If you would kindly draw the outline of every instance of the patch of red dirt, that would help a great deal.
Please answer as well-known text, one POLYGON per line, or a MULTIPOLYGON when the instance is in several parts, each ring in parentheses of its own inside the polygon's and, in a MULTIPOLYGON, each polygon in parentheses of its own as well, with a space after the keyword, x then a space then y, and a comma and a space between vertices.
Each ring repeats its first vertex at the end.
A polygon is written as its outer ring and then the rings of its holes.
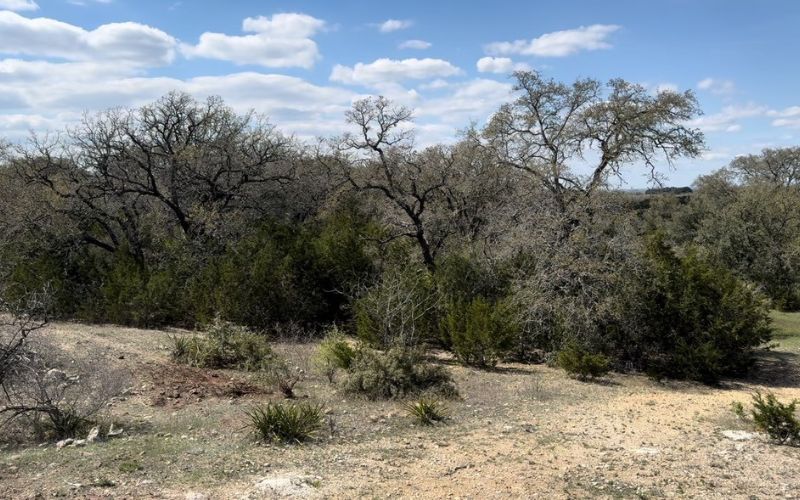
POLYGON ((266 394, 270 392, 249 382, 234 378, 220 371, 198 368, 175 364, 162 365, 149 363, 146 369, 153 385, 147 391, 152 393, 151 402, 153 406, 181 407, 198 402, 210 397, 229 398, 236 398, 251 394, 266 394))

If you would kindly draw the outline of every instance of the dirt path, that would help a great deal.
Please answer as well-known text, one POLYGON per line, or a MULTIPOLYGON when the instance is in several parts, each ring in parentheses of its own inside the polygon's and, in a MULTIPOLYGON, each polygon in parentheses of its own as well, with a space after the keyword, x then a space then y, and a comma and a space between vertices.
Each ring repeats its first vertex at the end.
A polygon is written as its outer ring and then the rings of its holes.
POLYGON ((111 327, 58 324, 49 328, 49 336, 76 353, 94 352, 135 373, 134 391, 110 407, 111 418, 127 428, 126 437, 81 448, 57 450, 52 446, 0 451, 0 498, 33 498, 39 495, 90 498, 263 498, 279 493, 337 498, 374 497, 533 498, 662 498, 800 498, 800 449, 772 445, 759 438, 737 441, 723 435, 723 431, 748 428, 731 411, 732 401, 747 403, 753 389, 772 390, 782 399, 800 398, 795 351, 776 352, 764 359, 765 369, 752 381, 729 382, 720 389, 685 383, 659 384, 640 376, 615 375, 604 383, 583 383, 567 378, 562 371, 541 366, 506 365, 494 373, 451 367, 463 399, 449 404, 453 420, 447 425, 430 428, 414 427, 396 402, 366 402, 344 397, 307 364, 314 345, 278 346, 290 361, 310 373, 297 392, 329 408, 332 433, 314 444, 297 447, 255 445, 244 426, 243 410, 256 403, 279 398, 240 374, 222 371, 197 371, 177 368, 166 359, 166 333, 111 327), (266 479, 268 486, 258 489, 255 485, 266 479))

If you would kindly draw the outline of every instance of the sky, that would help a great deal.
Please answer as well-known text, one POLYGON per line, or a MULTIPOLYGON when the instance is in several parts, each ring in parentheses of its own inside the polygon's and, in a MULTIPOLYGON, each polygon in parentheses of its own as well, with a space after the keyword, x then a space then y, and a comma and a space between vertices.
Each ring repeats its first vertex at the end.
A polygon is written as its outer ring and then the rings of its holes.
MULTIPOLYGON (((54 132, 79 121, 85 112, 144 105, 175 89, 203 98, 217 94, 238 111, 255 110, 265 114, 281 130, 305 140, 347 131, 344 114, 354 100, 369 95, 384 95, 413 109, 418 145, 452 141, 469 123, 483 123, 503 103, 512 99, 512 71, 529 68, 566 83, 585 76, 605 80, 619 77, 645 86, 654 93, 663 90, 694 90, 705 114, 689 124, 705 132, 707 149, 701 158, 676 162, 673 170, 664 170, 671 185, 689 185, 696 177, 722 167, 737 155, 756 153, 763 148, 800 144, 800 0, 622 0, 599 2, 595 0, 499 0, 475 2, 443 0, 380 2, 374 1, 158 0, 0 0, 0 137, 19 142, 32 133, 54 132)), ((647 178, 634 166, 625 177, 628 188, 644 187, 647 178)))

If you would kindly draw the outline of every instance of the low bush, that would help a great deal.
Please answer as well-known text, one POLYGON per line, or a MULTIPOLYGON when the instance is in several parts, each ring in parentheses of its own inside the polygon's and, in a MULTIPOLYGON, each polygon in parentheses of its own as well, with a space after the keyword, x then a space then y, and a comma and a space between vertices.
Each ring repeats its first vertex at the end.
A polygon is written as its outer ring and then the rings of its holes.
POLYGON ((752 415, 757 428, 767 433, 772 440, 780 444, 800 445, 800 420, 796 415, 797 406, 800 401, 794 400, 788 403, 779 402, 773 393, 769 393, 763 396, 758 392, 753 395, 753 406, 752 415))
POLYGON ((426 269, 413 266, 406 266, 402 268, 392 268, 386 271, 379 282, 363 292, 353 305, 356 334, 361 340, 374 347, 384 349, 397 347, 412 348, 436 340, 440 297, 436 289, 433 275, 426 269))
POLYGON ((408 415, 415 419, 419 423, 423 425, 432 425, 443 422, 448 418, 449 411, 446 405, 437 400, 423 397, 418 400, 407 403, 404 407, 408 415))
POLYGON ((358 351, 344 381, 344 387, 347 392, 364 396, 372 400, 401 398, 411 394, 430 392, 446 397, 452 397, 458 394, 449 373, 445 368, 427 362, 419 351, 401 348, 395 348, 384 352, 363 348, 358 351))
POLYGON ((302 372, 298 369, 293 370, 282 360, 274 360, 266 370, 265 378, 268 384, 276 388, 282 395, 288 399, 292 399, 295 397, 294 388, 300 381, 302 377, 302 372))
POLYGON ((336 368, 346 370, 350 368, 356 356, 356 350, 346 339, 335 325, 322 341, 319 346, 317 354, 318 358, 323 362, 336 368))
POLYGON ((129 381, 128 373, 114 369, 103 360, 96 358, 70 358, 68 354, 50 345, 40 344, 29 351, 25 365, 10 378, 6 380, 2 388, 3 396, 0 400, 0 426, 8 425, 12 440, 37 439, 58 440, 85 435, 113 398, 123 392, 129 381))
POLYGON ((351 345, 337 327, 334 325, 321 342, 312 361, 318 370, 327 377, 330 383, 334 382, 337 370, 345 370, 349 369, 356 355, 356 348, 351 345))
POLYGON ((275 358, 274 354, 268 343, 266 337, 255 333, 244 327, 232 324, 218 318, 205 330, 205 336, 180 337, 172 336, 172 345, 171 356, 174 361, 191 366, 206 368, 230 368, 249 371, 255 371, 266 369, 275 358))
POLYGON ((513 347, 513 343, 519 329, 513 320, 514 316, 504 302, 491 303, 479 297, 467 303, 455 302, 451 303, 442 322, 443 333, 451 346, 452 351, 462 364, 483 368, 495 366, 500 359, 513 347))
POLYGON ((610 360, 605 356, 598 353, 593 353, 574 345, 569 345, 558 353, 556 360, 557 365, 566 371, 571 375, 583 380, 600 377, 606 374, 610 371, 610 360))
POLYGON ((250 425, 260 440, 267 442, 292 444, 307 441, 315 437, 323 425, 323 410, 321 405, 314 405, 307 403, 270 403, 265 406, 253 408, 246 413, 250 420, 250 425))

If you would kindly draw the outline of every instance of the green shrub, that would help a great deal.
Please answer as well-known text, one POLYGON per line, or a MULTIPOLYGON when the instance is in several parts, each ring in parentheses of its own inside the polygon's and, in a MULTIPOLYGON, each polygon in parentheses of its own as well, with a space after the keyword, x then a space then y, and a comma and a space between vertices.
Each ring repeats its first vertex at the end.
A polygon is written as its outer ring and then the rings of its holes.
POLYGON ((800 445, 800 420, 795 414, 799 400, 794 400, 788 404, 779 402, 773 393, 769 393, 764 397, 757 391, 753 396, 753 406, 752 415, 757 428, 767 433, 772 440, 780 444, 789 444, 800 445))
POLYGON ((704 258, 694 248, 689 248, 685 256, 679 257, 666 244, 660 235, 649 238, 646 256, 651 271, 641 278, 641 282, 634 290, 628 302, 630 308, 641 312, 637 322, 639 335, 624 339, 629 357, 653 376, 691 379, 706 382, 714 382, 724 375, 738 375, 744 373, 753 363, 755 350, 772 337, 767 304, 728 270, 704 258))
POLYGON ((315 367, 323 374, 327 377, 330 383, 334 382, 337 370, 349 370, 356 355, 356 349, 347 340, 337 327, 334 325, 320 344, 312 360, 315 367))
POLYGON ((514 339, 519 329, 513 320, 513 314, 503 302, 492 304, 479 297, 467 303, 456 302, 450 304, 442 324, 444 334, 449 341, 452 350, 456 356, 463 364, 479 367, 493 367, 513 346, 514 339))
POLYGON ((319 346, 317 354, 318 359, 325 364, 330 365, 336 368, 346 370, 350 368, 357 354, 356 350, 346 339, 335 325, 322 341, 319 346))
POLYGON ((437 400, 423 397, 416 401, 408 402, 404 407, 408 415, 415 419, 419 423, 423 425, 432 425, 445 421, 448 417, 449 411, 446 405, 437 400))
POLYGON ((607 357, 598 353, 592 353, 574 345, 569 345, 558 353, 556 360, 558 366, 567 371, 570 375, 575 376, 582 380, 600 377, 606 374, 610 371, 610 363, 607 357))
POLYGON ((292 444, 307 441, 315 437, 323 424, 323 410, 321 405, 314 405, 307 403, 270 403, 265 406, 253 408, 246 413, 250 420, 250 425, 260 440, 268 442, 292 444))
POLYGON ((344 387, 347 392, 362 395, 372 400, 401 398, 410 394, 426 392, 436 393, 444 397, 451 397, 458 394, 449 373, 442 367, 426 362, 422 354, 415 350, 396 348, 384 352, 363 348, 358 351, 344 381, 344 387))
POLYGON ((274 361, 275 357, 265 337, 254 333, 245 327, 235 325, 217 318, 206 330, 204 337, 197 336, 183 337, 173 336, 171 355, 174 361, 191 366, 206 368, 230 368, 249 371, 255 371, 265 369, 274 361))

